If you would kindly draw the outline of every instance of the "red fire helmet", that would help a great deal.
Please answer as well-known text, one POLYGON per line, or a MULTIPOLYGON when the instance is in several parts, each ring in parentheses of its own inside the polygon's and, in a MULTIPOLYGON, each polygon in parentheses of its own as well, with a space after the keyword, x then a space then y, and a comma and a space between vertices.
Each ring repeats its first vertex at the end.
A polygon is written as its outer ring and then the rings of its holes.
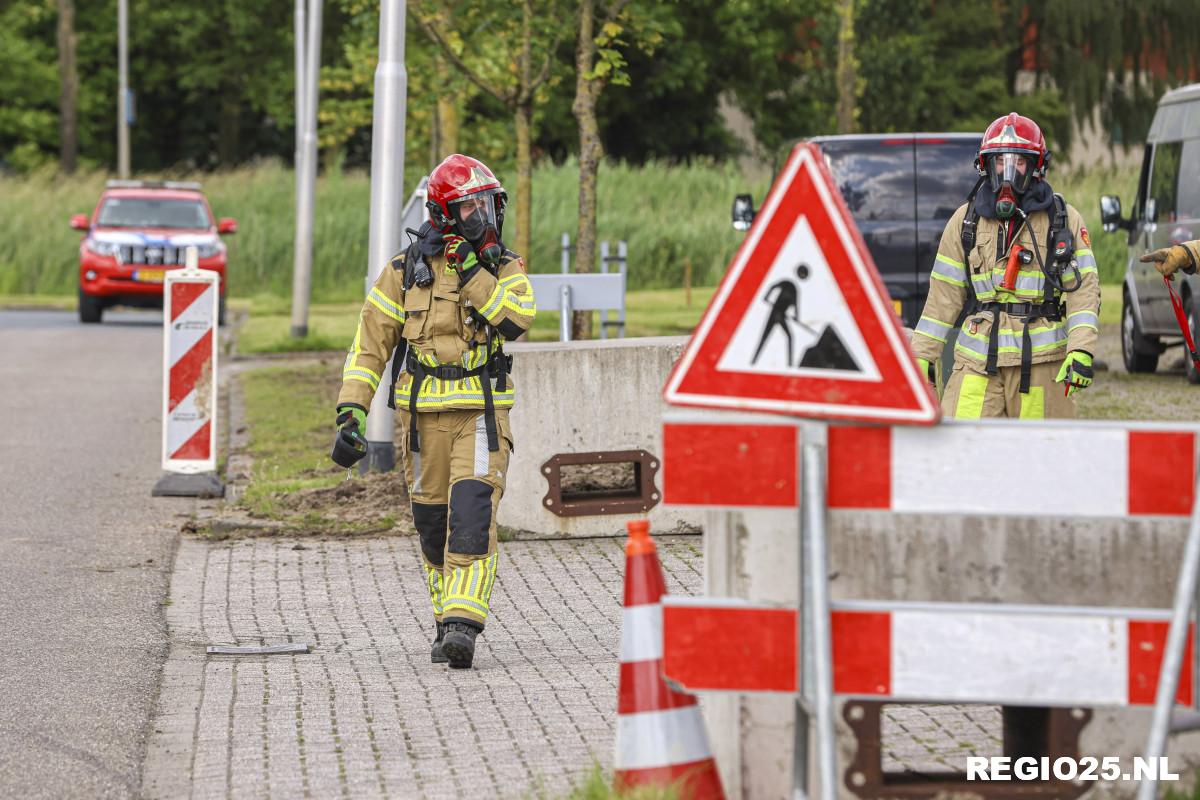
POLYGON ((991 166, 998 156, 1005 154, 1013 154, 1024 157, 1032 168, 1017 180, 1027 185, 1030 179, 1044 177, 1050 155, 1040 128, 1034 121, 1015 112, 1012 112, 993 121, 984 132, 975 164, 979 174, 995 178, 995 170, 991 166))
POLYGON ((434 225, 444 232, 450 228, 454 219, 450 205, 473 195, 498 195, 495 202, 497 215, 502 214, 507 197, 499 181, 488 167, 477 159, 459 154, 452 154, 442 161, 431 173, 427 189, 428 207, 434 225))

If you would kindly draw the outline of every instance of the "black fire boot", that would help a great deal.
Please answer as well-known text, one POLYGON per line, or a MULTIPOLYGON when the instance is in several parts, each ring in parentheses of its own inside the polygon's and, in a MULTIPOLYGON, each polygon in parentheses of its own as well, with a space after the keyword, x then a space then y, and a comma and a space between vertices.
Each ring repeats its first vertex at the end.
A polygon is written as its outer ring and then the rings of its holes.
POLYGON ((442 646, 442 651, 448 659, 450 667, 454 669, 466 669, 472 666, 476 637, 482 628, 475 623, 459 620, 444 623, 444 634, 442 646))
POLYGON ((436 664, 439 663, 445 663, 449 660, 443 652, 444 626, 443 622, 436 622, 436 637, 431 648, 431 662, 436 664))

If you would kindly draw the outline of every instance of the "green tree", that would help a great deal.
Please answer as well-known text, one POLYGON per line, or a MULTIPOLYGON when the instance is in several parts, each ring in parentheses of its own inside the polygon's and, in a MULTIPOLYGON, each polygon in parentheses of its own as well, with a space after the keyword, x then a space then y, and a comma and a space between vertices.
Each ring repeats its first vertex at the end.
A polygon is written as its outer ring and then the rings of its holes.
POLYGON ((0 70, 0 158, 16 169, 28 170, 49 162, 57 151, 58 133, 57 61, 52 44, 56 35, 56 14, 54 0, 13 3, 0 9, 0 53, 4 54, 4 68, 0 70))

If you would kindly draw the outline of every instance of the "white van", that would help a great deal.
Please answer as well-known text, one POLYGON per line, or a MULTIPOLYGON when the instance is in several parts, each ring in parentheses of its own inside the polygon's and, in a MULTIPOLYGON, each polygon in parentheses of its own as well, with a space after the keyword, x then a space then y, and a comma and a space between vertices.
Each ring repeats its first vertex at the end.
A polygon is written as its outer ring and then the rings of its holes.
MULTIPOLYGON (((1101 217, 1105 231, 1128 230, 1128 254, 1123 289, 1122 324, 1122 354, 1128 372, 1153 372, 1158 368, 1159 357, 1168 346, 1178 345, 1182 340, 1166 287, 1152 264, 1140 263, 1139 257, 1150 250, 1200 238, 1200 84, 1193 84, 1167 92, 1161 99, 1147 138, 1135 203, 1129 220, 1122 217, 1119 197, 1104 194, 1101 199, 1101 217)), ((1179 273, 1176 281, 1194 334, 1200 327, 1200 277, 1179 273)), ((1190 383, 1200 383, 1200 376, 1190 359, 1184 359, 1190 383)))

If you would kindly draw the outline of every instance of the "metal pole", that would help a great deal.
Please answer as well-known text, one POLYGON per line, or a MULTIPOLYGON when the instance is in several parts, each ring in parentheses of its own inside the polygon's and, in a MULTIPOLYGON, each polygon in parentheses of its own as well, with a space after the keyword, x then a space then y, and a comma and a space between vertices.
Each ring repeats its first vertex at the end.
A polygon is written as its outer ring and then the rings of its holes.
MULTIPOLYGON (((600 243, 600 272, 603 274, 608 274, 609 246, 608 240, 605 240, 600 243)), ((607 339, 607 311, 601 309, 599 313, 600 335, 600 339, 607 339)))
POLYGON ((118 175, 122 180, 130 177, 130 155, 128 109, 128 0, 118 0, 118 56, 119 84, 117 110, 118 158, 118 175))
MULTIPOLYGON (((375 96, 372 141, 371 186, 371 206, 368 273, 369 283, 373 285, 392 257, 402 249, 403 225, 404 154, 407 78, 405 64, 405 0, 382 0, 380 7, 379 57, 375 75, 375 96)), ((388 407, 390 381, 385 379, 373 399, 367 423, 368 451, 360 470, 390 471, 396 466, 393 440, 395 416, 388 407)))
POLYGON ((570 270, 570 241, 569 234, 564 232, 561 237, 561 272, 566 275, 570 270))
MULTIPOLYGON (((1171 621, 1159 676, 1154 709, 1145 755, 1146 762, 1151 763, 1165 755, 1167 735, 1181 671, 1188 632, 1188 619, 1191 605, 1196 596, 1200 573, 1200 483, 1198 481, 1191 521, 1176 589, 1171 621)), ((1153 800, 1156 793, 1157 779, 1146 779, 1139 786, 1137 800, 1153 800)))
POLYGON ((810 607, 812 683, 820 793, 822 800, 837 800, 836 746, 832 678, 832 656, 826 537, 826 426, 822 423, 804 423, 802 427, 803 445, 802 496, 801 507, 805 538, 810 607))
POLYGON ((317 167, 317 135, 316 115, 318 100, 322 14, 322 0, 309 0, 307 40, 305 51, 305 97, 301 149, 303 153, 302 164, 298 166, 296 220, 291 327, 291 337, 302 338, 308 334, 307 320, 311 293, 312 239, 315 182, 317 167))
POLYGON ((566 342, 571 341, 571 331, 572 313, 571 290, 569 286, 565 284, 560 288, 560 341, 566 342))
MULTIPOLYGON (((810 583, 806 556, 808 532, 805 520, 805 504, 800 500, 799 528, 800 538, 797 555, 799 589, 798 594, 799 613, 797 617, 799 626, 797 663, 800 674, 799 690, 795 702, 792 800, 806 800, 809 794, 809 730, 811 721, 809 711, 813 703, 813 667, 811 657, 812 648, 810 583)), ((798 424, 796 428, 797 476, 805 476, 804 462, 804 427, 798 424)), ((801 488, 797 487, 798 495, 802 496, 801 488)))
POLYGON ((621 288, 622 302, 618 317, 620 324, 620 337, 624 339, 626 327, 626 322, 625 299, 627 279, 627 242, 621 239, 618 243, 618 248, 619 270, 622 277, 622 284, 621 288))
POLYGON ((305 0, 295 0, 294 9, 294 21, 295 119, 295 139, 294 162, 295 194, 298 199, 302 190, 301 176, 303 171, 303 128, 306 117, 304 110, 306 91, 305 79, 306 67, 305 37, 307 28, 306 21, 305 0))

